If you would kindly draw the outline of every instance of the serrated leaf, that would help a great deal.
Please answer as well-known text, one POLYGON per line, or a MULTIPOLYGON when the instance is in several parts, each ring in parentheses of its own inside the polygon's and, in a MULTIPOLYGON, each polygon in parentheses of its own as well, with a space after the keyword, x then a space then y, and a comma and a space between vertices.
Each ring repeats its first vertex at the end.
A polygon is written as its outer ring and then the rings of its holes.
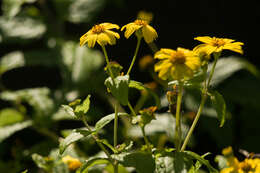
POLYGON ((207 167, 210 172, 214 173, 218 173, 218 171, 210 165, 209 161, 205 159, 201 156, 193 152, 189 151, 184 151, 183 153, 188 155, 186 156, 189 156, 194 159, 197 160, 207 167))
MULTIPOLYGON (((99 132, 98 131, 100 130, 109 123, 113 120, 114 120, 115 116, 114 112, 113 114, 110 114, 100 119, 95 125, 95 131, 99 132)), ((129 114, 125 113, 118 113, 118 117, 121 116, 125 116, 129 114)))
POLYGON ((17 43, 17 42, 28 39, 35 39, 40 37, 45 33, 46 29, 45 25, 38 20, 33 19, 29 18, 21 17, 15 17, 10 20, 6 18, 2 17, 0 19, 0 31, 2 32, 3 42, 6 41, 13 41, 17 43))
POLYGON ((126 106, 128 103, 128 92, 129 86, 128 88, 129 82, 129 76, 127 75, 123 76, 117 76, 113 81, 111 77, 110 77, 105 80, 105 84, 109 90, 110 90, 112 94, 122 105, 126 106))
POLYGON ((8 108, 4 109, 3 108, 0 112, 0 127, 8 125, 19 122, 23 120, 23 115, 21 113, 14 109, 8 108))
POLYGON ((89 168, 95 165, 102 164, 108 164, 111 162, 106 158, 91 158, 89 159, 84 163, 83 164, 77 171, 77 173, 87 173, 89 168))
POLYGON ((152 95, 152 96, 155 100, 156 105, 158 109, 161 107, 160 99, 159 98, 156 94, 157 93, 153 92, 150 88, 148 88, 145 86, 140 82, 135 81, 131 80, 130 80, 129 84, 129 88, 133 88, 137 89, 141 91, 141 90, 145 90, 149 92, 148 93, 152 95))
POLYGON ((90 105, 90 95, 86 96, 88 97, 83 101, 83 103, 76 106, 74 112, 78 118, 79 117, 83 116, 88 112, 90 105))
POLYGON ((208 91, 212 104, 212 105, 215 109, 217 113, 217 116, 220 122, 220 127, 222 127, 223 126, 225 122, 226 112, 226 104, 224 99, 222 95, 216 91, 208 91))
MULTIPOLYGON (((233 57, 235 56, 232 56, 228 57, 219 59, 215 68, 215 71, 211 81, 211 85, 214 86, 218 85, 220 83, 229 77, 234 73, 240 70, 245 69, 252 73, 253 75, 258 76, 260 74, 258 69, 252 64, 243 58, 233 57)), ((212 64, 210 64, 208 70, 208 75, 212 68, 212 64)))
POLYGON ((0 75, 5 72, 12 69, 19 67, 21 67, 25 65, 25 62, 23 53, 19 51, 14 51, 16 52, 12 52, 7 54, 1 58, 0 63, 0 75))
POLYGON ((68 136, 64 139, 62 140, 59 146, 59 150, 60 154, 64 154, 63 153, 68 146, 73 143, 85 137, 86 137, 92 133, 91 131, 83 130, 85 131, 81 130, 82 131, 78 130, 74 130, 74 132, 73 132, 68 136))
POLYGON ((130 152, 128 153, 124 153, 117 155, 112 156, 114 157, 118 160, 120 164, 121 164, 125 167, 133 167, 135 168, 137 173, 151 173, 155 171, 155 162, 154 158, 153 158, 151 153, 139 152, 130 152))
POLYGON ((7 126, 1 127, 0 130, 0 142, 1 142, 5 139, 7 138, 16 132, 28 127, 32 125, 32 121, 28 120, 29 121, 25 121, 23 122, 17 123, 7 126))

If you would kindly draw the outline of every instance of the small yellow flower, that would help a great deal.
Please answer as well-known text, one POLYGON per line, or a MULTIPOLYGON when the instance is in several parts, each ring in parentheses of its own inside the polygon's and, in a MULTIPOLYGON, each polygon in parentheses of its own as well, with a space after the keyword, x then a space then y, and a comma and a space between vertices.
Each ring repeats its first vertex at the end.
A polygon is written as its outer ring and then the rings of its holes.
POLYGON ((196 71, 200 66, 200 60, 198 56, 194 52, 187 49, 181 48, 177 48, 177 50, 176 51, 171 49, 162 49, 159 51, 155 53, 155 58, 161 60, 156 64, 155 65, 155 71, 159 73, 159 77, 165 80, 168 79, 183 80, 190 79, 193 75, 194 71, 196 71))
POLYGON ((68 165, 69 170, 75 170, 79 168, 82 164, 79 160, 68 155, 64 157, 63 156, 62 160, 64 163, 68 165))
POLYGON ((244 45, 244 43, 240 42, 234 42, 235 40, 224 38, 218 38, 214 37, 212 38, 208 36, 204 36, 200 37, 197 37, 193 39, 203 42, 205 44, 201 44, 199 45, 194 48, 194 51, 198 53, 201 52, 205 52, 209 55, 214 52, 220 52, 223 50, 230 50, 238 53, 243 54, 242 45, 244 45))
POLYGON ((150 43, 154 41, 158 36, 156 30, 151 26, 150 26, 146 20, 142 20, 138 19, 133 22, 123 26, 121 29, 122 32, 125 28, 126 30, 124 34, 127 39, 128 39, 135 31, 137 36, 144 37, 144 39, 146 43, 150 43))
POLYGON ((227 147, 222 150, 222 154, 225 156, 228 156, 233 155, 233 150, 231 146, 230 146, 228 147, 227 147))
POLYGON ((118 29, 120 28, 118 25, 110 23, 103 23, 95 25, 94 25, 91 29, 80 38, 80 46, 82 46, 86 43, 88 43, 88 47, 92 48, 93 46, 94 48, 96 41, 100 46, 104 46, 108 44, 112 45, 116 44, 116 39, 119 39, 120 37, 121 36, 117 33, 113 31, 110 30, 113 29, 118 29))
POLYGON ((146 55, 142 57, 139 62, 139 66, 141 70, 143 70, 152 65, 153 65, 154 61, 153 57, 150 55, 146 55))
POLYGON ((140 11, 137 16, 137 19, 148 21, 146 22, 149 23, 151 22, 153 18, 153 14, 149 12, 144 11, 140 11))

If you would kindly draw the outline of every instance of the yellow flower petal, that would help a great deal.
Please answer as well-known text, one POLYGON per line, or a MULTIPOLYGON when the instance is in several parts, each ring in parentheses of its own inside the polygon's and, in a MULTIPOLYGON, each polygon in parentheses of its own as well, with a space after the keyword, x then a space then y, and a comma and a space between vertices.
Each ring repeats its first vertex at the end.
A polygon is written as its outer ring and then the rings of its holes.
POLYGON ((157 33, 155 29, 149 25, 145 25, 142 29, 143 36, 146 43, 150 43, 152 42, 158 37, 157 33))
POLYGON ((88 47, 90 48, 94 47, 95 44, 98 38, 98 35, 96 34, 92 35, 88 35, 86 41, 87 43, 88 41, 88 47))
POLYGON ((194 39, 200 41, 204 43, 207 43, 208 44, 212 42, 212 38, 208 36, 203 36, 199 37, 195 37, 194 39))
POLYGON ((110 43, 111 45, 112 41, 108 35, 104 33, 100 33, 102 34, 98 34, 98 37, 97 42, 102 46, 104 46, 108 43, 110 43))
POLYGON ((106 27, 104 28, 108 30, 111 29, 119 29, 120 27, 118 25, 110 23, 103 23, 99 25, 106 27))

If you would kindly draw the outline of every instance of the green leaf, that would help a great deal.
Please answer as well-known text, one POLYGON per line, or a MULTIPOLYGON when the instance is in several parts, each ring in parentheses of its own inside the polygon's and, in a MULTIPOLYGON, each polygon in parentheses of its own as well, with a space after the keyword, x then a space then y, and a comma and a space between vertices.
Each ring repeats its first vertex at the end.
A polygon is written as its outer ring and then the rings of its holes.
POLYGON ((49 97, 50 91, 48 88, 34 88, 32 89, 26 89, 15 91, 5 91, 0 94, 0 98, 4 100, 10 101, 14 101, 14 102, 18 100, 20 101, 24 101, 26 102, 33 107, 35 112, 36 112, 36 115, 44 115, 49 116, 52 112, 54 107, 54 103, 52 99, 49 97))
POLYGON ((175 154, 174 163, 174 172, 177 173, 187 173, 191 166, 191 160, 189 160, 186 158, 184 153, 180 152, 176 152, 175 154))
POLYGON ((119 152, 107 141, 108 140, 102 139, 97 141, 100 142, 107 146, 109 148, 115 153, 119 152))
POLYGON ((73 143, 85 137, 86 137, 92 133, 91 131, 83 130, 85 131, 80 130, 82 131, 78 130, 74 130, 74 132, 73 132, 68 136, 64 139, 62 140, 59 146, 59 150, 60 154, 64 154, 63 153, 68 146, 73 143))
POLYGON ((16 110, 15 109, 7 108, 6 109, 2 109, 0 112, 0 127, 8 125, 19 122, 23 121, 24 117, 23 118, 23 114, 22 114, 16 110))
POLYGON ((27 173, 29 171, 27 169, 22 172, 20 173, 27 173))
POLYGON ((26 128, 32 125, 32 121, 28 120, 28 121, 21 122, 6 126, 0 128, 0 142, 2 142, 2 141, 10 136, 16 132, 26 128))
POLYGON ((0 30, 2 34, 3 39, 3 43, 5 41, 12 41, 16 43, 29 39, 36 39, 40 37, 44 34, 46 30, 46 26, 38 20, 33 19, 29 18, 21 17, 15 17, 10 20, 6 18, 2 17, 0 17, 0 30))
POLYGON ((69 106, 67 105, 62 105, 62 109, 69 115, 74 118, 76 118, 76 116, 73 109, 69 106))
POLYGON ((90 96, 89 94, 85 100, 84 100, 82 104, 76 106, 74 112, 75 113, 77 117, 81 117, 85 115, 88 111, 90 106, 90 96))
POLYGON ((208 167, 206 168, 208 168, 210 172, 214 173, 218 173, 218 171, 210 165, 209 161, 205 159, 201 156, 193 152, 189 151, 184 151, 183 153, 187 154, 187 155, 196 160, 197 160, 204 165, 208 167))
MULTIPOLYGON (((214 86, 218 85, 220 83, 229 77, 234 73, 240 70, 245 69, 252 73, 254 75, 258 77, 260 73, 256 66, 255 66, 243 58, 233 57, 235 56, 229 56, 231 57, 221 58, 219 59, 216 66, 214 74, 211 81, 211 85, 214 86)), ((212 68, 212 64, 210 64, 208 70, 208 75, 212 68)))
POLYGON ((226 104, 224 99, 222 95, 216 91, 208 91, 208 93, 210 97, 212 104, 212 105, 215 109, 217 113, 218 118, 220 122, 220 127, 222 127, 223 126, 225 122, 226 112, 226 104))
POLYGON ((4 15, 10 18, 11 18, 18 14, 21 9, 21 6, 25 3, 32 3, 36 1, 37 0, 3 0, 2 8, 4 15))
POLYGON ((53 165, 52 166, 52 162, 48 162, 48 160, 47 160, 42 156, 38 154, 33 153, 35 154, 32 155, 32 160, 36 163, 38 167, 43 169, 48 172, 51 170, 53 165))
POLYGON ((140 82, 135 81, 131 80, 130 79, 129 86, 130 88, 134 88, 141 91, 142 90, 146 90, 149 94, 153 95, 152 96, 155 100, 156 105, 158 109, 161 107, 160 99, 159 98, 155 92, 154 92, 149 88, 148 88, 145 86, 140 82))
POLYGON ((227 163, 228 163, 227 159, 223 156, 221 155, 217 155, 215 158, 215 162, 219 163, 218 164, 218 167, 220 170, 225 168, 229 166, 228 165, 227 163))
POLYGON ((119 76, 115 78, 114 79, 113 81, 111 77, 110 77, 105 80, 105 84, 109 90, 110 90, 112 94, 122 105, 126 106, 128 103, 128 94, 129 76, 127 75, 124 76, 119 76))
POLYGON ((141 152, 136 152, 122 153, 117 155, 113 155, 114 158, 118 160, 120 164, 121 164, 125 167, 133 167, 135 168, 137 173, 151 173, 155 171, 155 161, 151 153, 147 153, 143 152, 139 151, 141 152))
POLYGON ((156 157, 156 171, 154 172, 158 173, 162 173, 160 172, 167 173, 174 173, 174 156, 173 152, 169 152, 167 153, 162 153, 158 154, 162 156, 159 157, 156 157), (164 155, 161 155, 162 154, 164 155))
POLYGON ((89 159, 84 163, 83 164, 77 171, 77 173, 87 173, 89 168, 96 165, 101 164, 108 164, 111 162, 106 158, 91 158, 89 159))
POLYGON ((25 64, 24 56, 22 52, 18 51, 14 51, 14 52, 9 53, 2 57, 0 61, 0 75, 7 71, 15 68, 24 66, 25 64))
MULTIPOLYGON (((108 124, 113 120, 114 120, 115 116, 114 112, 113 114, 110 114, 100 119, 95 125, 95 131, 97 132, 102 129, 102 128, 108 124)), ((125 113, 118 113, 118 116, 126 116, 129 114, 125 113)))

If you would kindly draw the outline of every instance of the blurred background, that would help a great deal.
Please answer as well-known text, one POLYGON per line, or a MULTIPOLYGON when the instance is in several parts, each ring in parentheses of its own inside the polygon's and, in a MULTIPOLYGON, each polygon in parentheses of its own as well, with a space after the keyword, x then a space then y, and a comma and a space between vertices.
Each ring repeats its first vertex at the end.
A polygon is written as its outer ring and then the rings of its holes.
MULTIPOLYGON (((138 12, 142 10, 153 13, 154 18, 151 24, 157 31, 159 36, 155 43, 160 48, 173 48, 182 47, 191 49, 199 43, 192 38, 199 36, 213 36, 233 39, 244 43, 244 54, 242 55, 227 51, 222 55, 231 59, 222 62, 219 71, 220 80, 214 86, 225 98, 227 106, 228 116, 224 127, 219 128, 218 122, 211 110, 205 111, 195 131, 193 141, 189 148, 200 154, 212 152, 211 161, 224 147, 233 146, 234 150, 244 149, 250 152, 260 153, 260 91, 260 81, 258 69, 260 68, 259 53, 259 1, 227 1, 221 0, 215 1, 199 0, 195 1, 181 0, 166 0, 162 1, 154 0, 49 0, 2 0, 0 15, 0 88, 0 171, 8 170, 12 172, 18 172, 26 168, 30 170, 37 170, 36 165, 32 162, 31 153, 39 153, 46 156, 54 149, 58 147, 58 137, 66 136, 66 130, 84 126, 79 122, 71 119, 60 109, 60 105, 65 104, 77 98, 84 98, 90 93, 92 104, 89 117, 91 126, 104 115, 113 112, 112 102, 105 89, 104 82, 106 75, 103 70, 104 64, 103 56, 98 46, 93 49, 79 48, 79 38, 95 24, 109 22, 122 26, 135 20, 138 12), (226 75, 225 70, 232 73, 226 75)), ((110 59, 118 62, 127 69, 133 55, 136 44, 136 38, 132 36, 127 41, 121 32, 121 38, 115 46, 108 46, 107 48, 110 59)), ((188 114, 186 124, 190 125, 194 112, 194 105, 198 107, 199 95, 193 90, 185 92, 184 110, 183 114, 188 114)), ((141 68, 137 62, 130 77, 146 84, 154 81, 149 68, 141 68)), ((87 156, 95 154, 99 150, 92 141, 77 144, 87 156)), ((162 103, 162 108, 158 113, 167 111, 167 104, 163 104, 166 99, 162 97, 166 90, 157 83, 154 91, 160 96, 162 103)), ((139 60, 144 56, 154 54, 149 47, 143 42, 138 56, 139 60)), ((140 95, 137 91, 130 91, 130 98, 133 103, 137 101, 140 95)), ((121 142, 128 137, 126 133, 127 129, 121 121, 121 142)), ((163 140, 159 135, 151 134, 151 139, 157 146, 157 141, 163 140)), ((109 126, 108 131, 103 133, 104 137, 112 140, 112 136, 108 136, 114 128, 109 126)), ((172 141, 167 139, 162 146, 173 147, 172 141)), ((148 99, 146 105, 153 103, 148 99)))

